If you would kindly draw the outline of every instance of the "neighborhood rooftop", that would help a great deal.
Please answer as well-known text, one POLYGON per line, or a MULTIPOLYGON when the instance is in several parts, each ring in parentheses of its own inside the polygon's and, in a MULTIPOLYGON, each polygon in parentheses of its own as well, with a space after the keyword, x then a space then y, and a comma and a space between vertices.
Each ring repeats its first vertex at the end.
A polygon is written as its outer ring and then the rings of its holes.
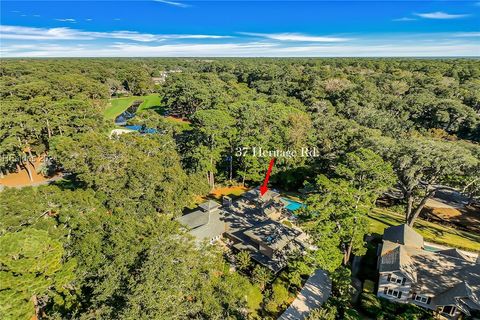
POLYGON ((479 262, 457 249, 448 249, 435 252, 424 250, 423 237, 406 224, 387 228, 384 234, 384 238, 380 252, 378 269, 380 273, 378 295, 385 298, 392 299, 399 302, 410 302, 434 310, 438 310, 448 318, 456 319, 461 313, 469 315, 471 310, 480 310, 480 266, 479 262), (417 296, 423 299, 419 300, 417 296))

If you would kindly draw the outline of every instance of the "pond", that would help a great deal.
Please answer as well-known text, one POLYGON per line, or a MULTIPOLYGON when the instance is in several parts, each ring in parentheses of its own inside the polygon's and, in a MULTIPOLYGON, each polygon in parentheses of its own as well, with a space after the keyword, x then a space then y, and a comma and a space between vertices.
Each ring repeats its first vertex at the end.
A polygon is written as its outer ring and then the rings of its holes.
POLYGON ((140 132, 142 134, 151 134, 158 133, 157 129, 152 128, 148 128, 145 126, 135 125, 131 125, 129 126, 123 126, 127 129, 128 129, 140 132))

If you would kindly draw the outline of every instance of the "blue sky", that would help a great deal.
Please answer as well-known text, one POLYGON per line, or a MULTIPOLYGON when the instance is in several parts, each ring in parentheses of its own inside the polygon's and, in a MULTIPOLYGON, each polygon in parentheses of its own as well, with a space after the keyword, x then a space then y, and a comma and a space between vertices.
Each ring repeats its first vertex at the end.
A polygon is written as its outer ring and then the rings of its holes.
POLYGON ((480 56, 480 1, 474 1, 306 1, 208 1, 153 0, 149 1, 1 1, 0 52, 1 57, 37 57, 146 56, 375 56, 480 56))

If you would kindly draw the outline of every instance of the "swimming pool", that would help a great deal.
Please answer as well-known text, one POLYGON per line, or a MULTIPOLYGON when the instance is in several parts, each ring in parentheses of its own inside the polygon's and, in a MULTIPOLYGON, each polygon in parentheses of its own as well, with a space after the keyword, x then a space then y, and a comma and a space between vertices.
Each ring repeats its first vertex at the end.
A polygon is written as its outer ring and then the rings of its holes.
POLYGON ((425 244, 424 249, 425 251, 436 252, 436 251, 440 251, 442 249, 439 249, 439 248, 426 245, 425 244))
POLYGON ((285 208, 290 211, 292 211, 292 212, 301 208, 304 207, 304 204, 301 203, 296 201, 291 200, 286 198, 282 198, 282 199, 286 204, 285 208))

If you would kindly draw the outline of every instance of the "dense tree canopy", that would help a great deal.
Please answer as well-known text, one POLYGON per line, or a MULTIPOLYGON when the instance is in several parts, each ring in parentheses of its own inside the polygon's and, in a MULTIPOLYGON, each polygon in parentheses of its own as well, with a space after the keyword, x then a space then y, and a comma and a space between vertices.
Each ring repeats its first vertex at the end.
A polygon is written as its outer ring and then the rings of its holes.
MULTIPOLYGON (((10 318, 39 317, 89 319, 237 319, 262 316, 261 307, 271 316, 285 307, 289 290, 301 287, 306 276, 319 267, 334 273, 343 264, 348 265, 351 254, 362 255, 368 226, 366 217, 382 194, 400 194, 397 200, 404 207, 406 221, 412 225, 433 193, 445 187, 466 193, 472 202, 479 197, 480 139, 480 64, 475 59, 349 59, 2 59, 0 66, 0 175, 26 169, 32 177, 33 158, 50 155, 53 167, 67 175, 55 185, 0 191, 0 312, 10 318), (216 248, 195 245, 173 218, 219 183, 258 186, 271 159, 270 151, 297 152, 297 156, 277 156, 270 185, 292 191, 303 190, 307 199, 299 222, 308 233, 314 249, 290 262, 287 276, 289 288, 277 280, 272 287, 272 274, 265 268, 255 265, 244 252, 238 256, 241 272, 231 272, 216 248), (155 133, 130 133, 118 136, 108 134, 115 126, 103 113, 113 105, 109 99, 125 96, 140 100, 147 94, 156 96, 160 104, 139 112, 127 123, 156 129, 155 133), (308 156, 301 156, 304 150, 316 151, 308 156), (250 271, 252 282, 243 276, 250 271)), ((356 314, 348 311, 346 300, 337 299, 311 315, 320 319, 355 319, 356 314)), ((341 269, 344 279, 336 279, 335 295, 343 299, 348 275, 341 269)))

